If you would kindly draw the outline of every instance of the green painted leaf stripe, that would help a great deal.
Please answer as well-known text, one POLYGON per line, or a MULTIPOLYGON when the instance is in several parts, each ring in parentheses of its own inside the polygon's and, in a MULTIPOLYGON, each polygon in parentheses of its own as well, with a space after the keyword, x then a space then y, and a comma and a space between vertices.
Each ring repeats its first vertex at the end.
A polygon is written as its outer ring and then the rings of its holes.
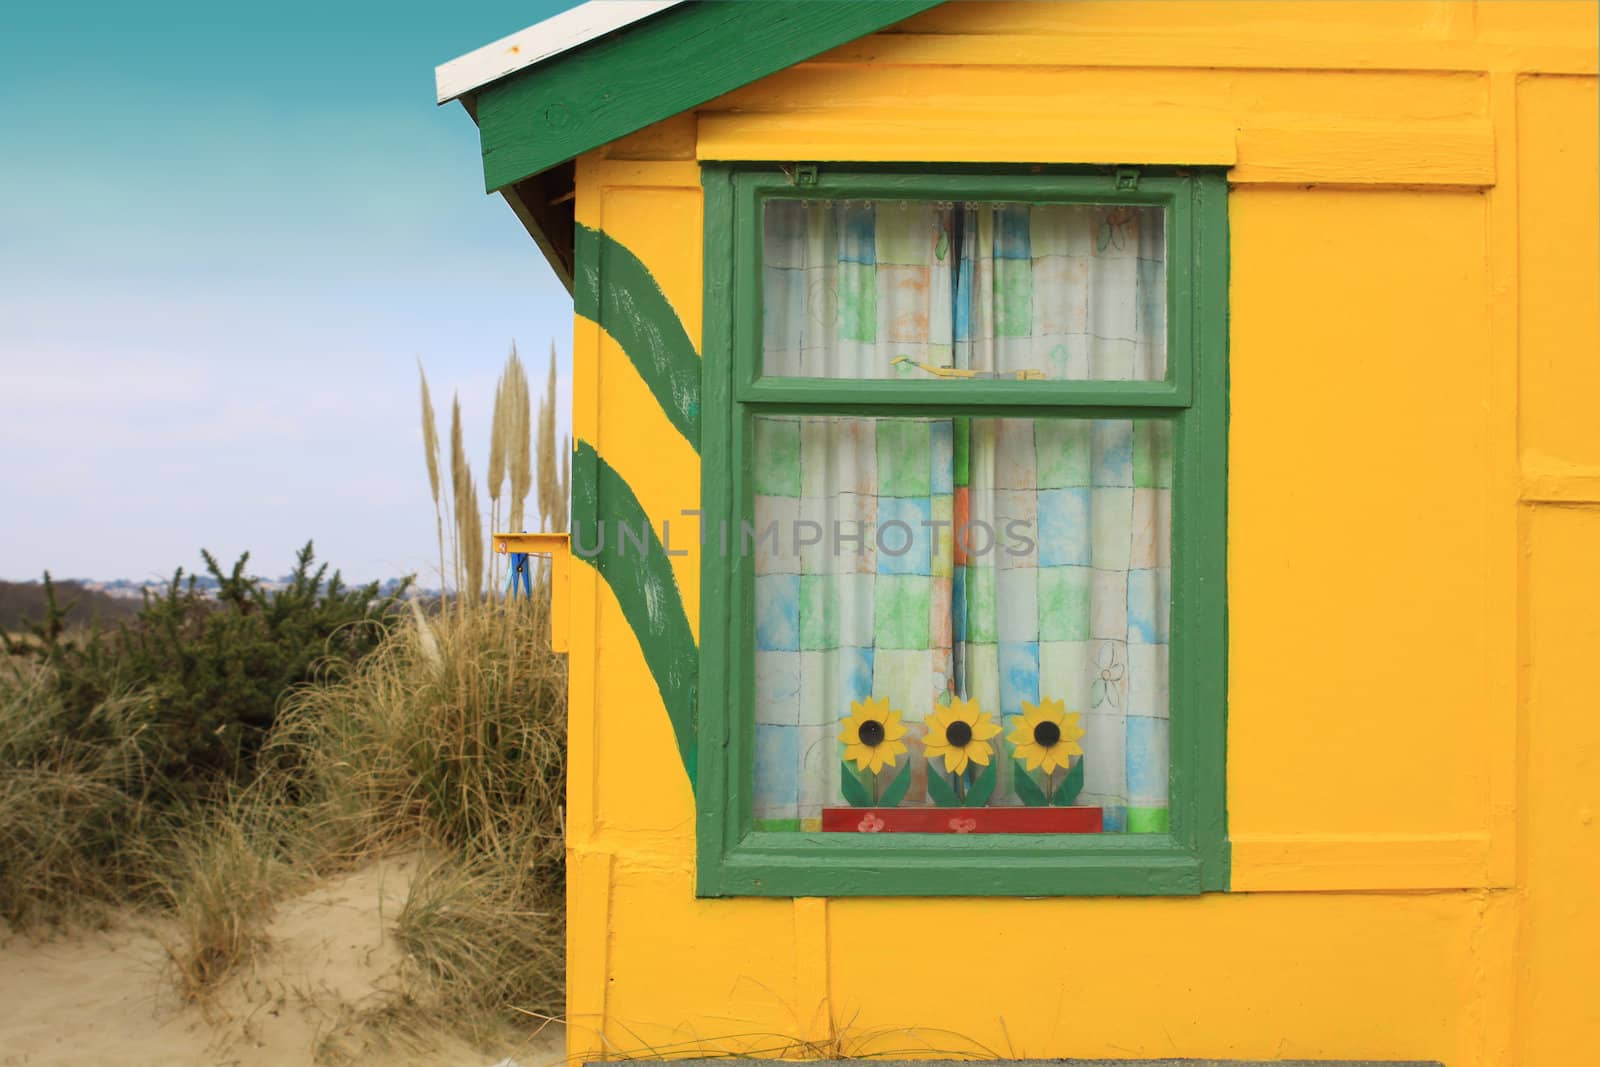
POLYGON ((698 452, 700 443, 701 359, 676 313, 648 267, 625 246, 603 232, 580 224, 575 225, 575 264, 574 304, 576 313, 595 322, 618 342, 671 422, 698 452))
POLYGON ((692 790, 696 779, 695 687, 699 654, 669 560, 644 509, 629 485, 586 441, 578 440, 574 448, 573 470, 591 475, 573 477, 573 554, 591 564, 611 589, 635 635, 665 705, 692 790), (623 528, 647 535, 643 551, 620 535, 623 528), (592 517, 587 530, 581 528, 580 517, 592 517))

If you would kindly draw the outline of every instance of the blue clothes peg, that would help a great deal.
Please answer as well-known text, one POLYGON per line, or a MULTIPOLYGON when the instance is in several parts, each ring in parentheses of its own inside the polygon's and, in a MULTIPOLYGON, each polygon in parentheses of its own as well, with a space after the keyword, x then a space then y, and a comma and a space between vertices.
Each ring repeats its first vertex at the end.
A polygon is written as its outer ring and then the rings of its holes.
POLYGON ((509 599, 515 599, 518 595, 519 583, 523 595, 532 598, 531 568, 529 553, 510 553, 510 562, 506 594, 509 599))

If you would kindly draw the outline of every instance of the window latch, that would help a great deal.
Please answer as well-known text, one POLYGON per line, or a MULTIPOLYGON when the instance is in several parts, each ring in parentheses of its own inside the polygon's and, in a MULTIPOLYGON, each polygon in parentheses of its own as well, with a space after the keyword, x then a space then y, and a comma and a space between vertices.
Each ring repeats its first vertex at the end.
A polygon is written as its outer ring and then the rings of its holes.
POLYGON ((813 164, 796 164, 793 169, 792 178, 792 183, 797 186, 815 186, 818 182, 818 167, 813 164))
POLYGON ((1140 167, 1118 167, 1115 172, 1115 188, 1119 191, 1135 191, 1138 187, 1140 172, 1140 167))

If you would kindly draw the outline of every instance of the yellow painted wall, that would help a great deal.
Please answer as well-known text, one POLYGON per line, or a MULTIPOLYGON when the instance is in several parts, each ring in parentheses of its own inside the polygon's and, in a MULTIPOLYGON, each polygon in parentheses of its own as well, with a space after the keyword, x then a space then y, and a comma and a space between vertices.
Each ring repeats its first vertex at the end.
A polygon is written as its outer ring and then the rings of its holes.
MULTIPOLYGON (((1596 4, 1579 2, 1076 2, 951 4, 795 67, 579 159, 577 213, 644 259, 697 342, 702 318, 699 159, 1141 162, 1230 166, 1232 224, 1228 796, 1234 892, 1189 900, 696 900, 693 804, 660 698, 613 597, 586 565, 572 574, 569 1040, 574 1057, 688 1053, 1434 1058, 1454 1067, 1600 1063, 1600 697, 1600 310, 1597 306, 1596 4), (979 949, 966 976, 938 966, 941 930, 971 929, 979 949)), ((657 522, 698 505, 698 464, 614 341, 582 319, 576 329, 575 427, 632 486, 657 522)), ((698 626, 698 558, 673 559, 692 625, 698 626)))

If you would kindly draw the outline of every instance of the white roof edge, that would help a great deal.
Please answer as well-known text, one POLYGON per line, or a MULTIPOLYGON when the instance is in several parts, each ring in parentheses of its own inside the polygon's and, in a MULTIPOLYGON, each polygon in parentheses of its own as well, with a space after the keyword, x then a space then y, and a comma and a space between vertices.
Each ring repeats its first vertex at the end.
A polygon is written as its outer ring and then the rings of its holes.
POLYGON ((588 0, 525 29, 436 67, 436 91, 439 104, 447 103, 501 78, 685 2, 681 0, 588 0))

